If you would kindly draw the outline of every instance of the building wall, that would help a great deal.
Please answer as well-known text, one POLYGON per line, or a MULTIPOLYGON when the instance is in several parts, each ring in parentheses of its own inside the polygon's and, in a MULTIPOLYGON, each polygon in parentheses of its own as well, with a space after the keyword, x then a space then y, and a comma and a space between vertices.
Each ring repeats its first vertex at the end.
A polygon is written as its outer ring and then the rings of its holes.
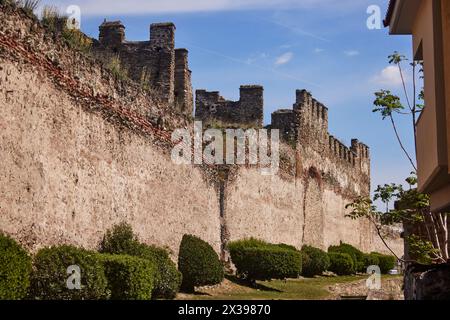
POLYGON ((447 98, 448 94, 446 88, 446 67, 448 58, 446 56, 448 32, 448 23, 445 16, 448 9, 445 1, 428 0, 421 3, 421 7, 413 25, 413 46, 416 59, 424 59, 424 78, 425 108, 418 121, 417 128, 417 150, 419 186, 419 191, 431 194, 432 211, 439 211, 450 205, 450 197, 441 197, 450 184, 449 165, 449 143, 448 137, 450 130, 447 98))

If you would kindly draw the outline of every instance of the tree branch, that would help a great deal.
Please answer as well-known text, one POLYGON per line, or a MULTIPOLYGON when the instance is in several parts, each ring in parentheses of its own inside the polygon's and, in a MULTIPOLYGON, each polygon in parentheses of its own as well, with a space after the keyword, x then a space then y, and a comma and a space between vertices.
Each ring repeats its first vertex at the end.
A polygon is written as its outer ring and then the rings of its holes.
POLYGON ((392 115, 390 115, 391 124, 392 124, 396 137, 399 143, 401 148, 409 160, 412 166, 417 173, 417 168, 414 162, 410 156, 408 152, 404 146, 399 135, 394 119, 392 115))

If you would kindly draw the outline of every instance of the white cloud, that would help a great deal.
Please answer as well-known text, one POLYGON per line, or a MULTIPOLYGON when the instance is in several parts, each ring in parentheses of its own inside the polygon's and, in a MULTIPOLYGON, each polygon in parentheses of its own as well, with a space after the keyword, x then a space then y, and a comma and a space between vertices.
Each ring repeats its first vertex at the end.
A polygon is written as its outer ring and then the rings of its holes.
MULTIPOLYGON (((183 12, 200 12, 211 11, 261 9, 300 9, 333 6, 337 5, 335 0, 197 0, 193 1, 183 0, 132 0, 122 1, 100 0, 93 1, 89 0, 43 0, 43 4, 48 5, 53 5, 63 9, 70 5, 79 5, 83 14, 90 15, 108 15, 147 14, 151 14, 183 12)), ((339 0, 340 6, 354 6, 354 0, 339 0)))
POLYGON ((349 57, 352 57, 360 55, 360 52, 356 50, 346 50, 348 51, 344 51, 344 54, 349 57))
POLYGON ((268 54, 263 52, 264 53, 260 53, 250 56, 246 61, 246 63, 250 65, 258 61, 259 60, 266 60, 269 56, 268 54))
POLYGON ((293 59, 294 55, 292 52, 287 52, 278 57, 277 58, 275 62, 275 66, 280 66, 288 63, 293 59))
POLYGON ((314 48, 314 53, 320 53, 324 52, 324 49, 320 48, 316 48, 315 50, 314 48))
POLYGON ((398 86, 402 84, 400 73, 397 66, 389 66, 385 68, 379 73, 372 78, 372 82, 381 85, 398 86))

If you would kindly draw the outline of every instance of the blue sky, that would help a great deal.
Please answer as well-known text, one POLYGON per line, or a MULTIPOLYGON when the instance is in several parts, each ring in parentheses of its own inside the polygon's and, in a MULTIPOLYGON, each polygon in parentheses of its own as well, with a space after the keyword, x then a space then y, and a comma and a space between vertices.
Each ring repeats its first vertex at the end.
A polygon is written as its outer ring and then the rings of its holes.
MULTIPOLYGON (((387 56, 396 50, 411 57, 411 38, 407 36, 388 36, 387 29, 369 30, 365 23, 369 16, 366 11, 369 5, 379 5, 384 17, 388 0, 200 0, 194 1, 176 0, 84 1, 43 1, 64 8, 71 4, 79 5, 82 13, 82 30, 90 36, 97 37, 99 24, 106 18, 110 20, 120 19, 126 26, 127 40, 147 40, 149 36, 149 23, 171 21, 177 25, 176 46, 189 49, 194 89, 219 90, 225 98, 238 100, 240 84, 262 84, 265 88, 265 122, 270 122, 270 113, 280 108, 290 108, 294 102, 296 89, 307 89, 329 108, 330 132, 348 145, 352 138, 357 138, 371 146, 373 187, 389 182, 402 183, 412 170, 398 146, 389 123, 371 112, 375 91, 384 88, 390 89, 403 97, 398 72, 387 64, 387 56)), ((414 150, 410 121, 400 121, 400 130, 410 151, 414 150)))

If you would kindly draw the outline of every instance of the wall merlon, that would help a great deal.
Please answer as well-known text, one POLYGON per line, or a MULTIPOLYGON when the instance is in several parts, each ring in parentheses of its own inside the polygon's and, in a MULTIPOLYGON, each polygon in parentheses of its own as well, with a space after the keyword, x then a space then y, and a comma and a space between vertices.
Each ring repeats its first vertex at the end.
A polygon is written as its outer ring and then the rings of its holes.
POLYGON ((175 45, 175 32, 176 28, 174 24, 170 22, 166 22, 162 23, 154 23, 150 25, 150 41, 151 45, 156 47, 173 49, 175 45))
POLYGON ((296 104, 303 104, 310 105, 312 101, 312 94, 306 90, 304 89, 300 90, 296 90, 296 104))
POLYGON ((369 159, 370 157, 369 147, 366 144, 362 143, 357 139, 353 139, 352 142, 352 146, 351 146, 353 153, 354 151, 357 155, 359 157, 363 159, 369 159))
POLYGON ((113 47, 121 45, 125 40, 125 27, 121 21, 108 21, 105 19, 103 23, 99 27, 99 41, 103 46, 113 47))

